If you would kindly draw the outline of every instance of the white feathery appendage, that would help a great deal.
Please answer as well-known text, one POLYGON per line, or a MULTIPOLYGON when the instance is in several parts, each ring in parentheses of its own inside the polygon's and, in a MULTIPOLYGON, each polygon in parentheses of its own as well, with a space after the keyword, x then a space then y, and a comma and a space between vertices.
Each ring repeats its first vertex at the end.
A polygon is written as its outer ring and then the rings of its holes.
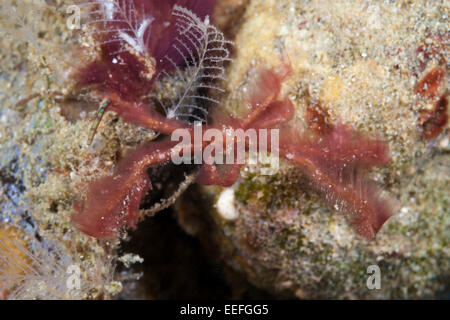
POLYGON ((66 285, 67 277, 67 267, 76 263, 71 258, 64 254, 62 249, 55 244, 51 247, 47 248, 39 242, 33 242, 33 251, 31 251, 14 238, 10 238, 0 237, 0 265, 4 267, 0 272, 0 286, 11 290, 8 294, 8 299, 33 299, 39 297, 61 299, 78 298, 71 295, 76 292, 69 292, 66 285))
POLYGON ((40 241, 32 237, 26 244, 14 238, 0 235, 0 291, 7 290, 7 299, 17 300, 40 299, 81 299, 94 290, 103 290, 105 286, 113 282, 112 278, 114 270, 113 260, 112 256, 100 255, 94 262, 82 261, 61 243, 54 241, 40 241), (78 277, 74 272, 80 271, 79 286, 72 286, 71 276, 78 277))
POLYGON ((149 53, 147 47, 148 43, 144 40, 144 36, 145 32, 149 27, 153 21, 155 19, 151 18, 148 18, 143 21, 136 32, 135 31, 134 37, 130 36, 130 35, 123 31, 119 31, 119 37, 122 39, 135 50, 135 51, 144 56, 149 53))
POLYGON ((127 51, 132 51, 146 58, 151 58, 148 47, 151 31, 151 25, 155 18, 149 15, 140 17, 132 0, 97 0, 83 3, 82 5, 87 6, 92 9, 87 13, 87 26, 97 26, 94 28, 90 28, 89 34, 115 33, 114 38, 105 41, 101 44, 119 42, 125 45, 122 49, 113 54, 118 54, 127 51), (111 27, 116 25, 123 25, 120 27, 111 27))
MULTIPOLYGON (((172 58, 166 55, 164 59, 166 63, 175 69, 177 75, 183 83, 181 93, 175 101, 171 99, 169 107, 160 102, 168 118, 203 121, 207 114, 207 110, 198 104, 212 103, 219 104, 217 100, 202 94, 198 93, 199 89, 205 89, 223 92, 223 89, 215 85, 215 81, 226 80, 225 73, 224 63, 231 60, 228 47, 233 44, 231 41, 226 40, 223 34, 216 27, 211 24, 208 15, 203 21, 191 11, 178 5, 175 5, 172 13, 176 18, 176 25, 178 34, 172 47, 183 61, 184 66, 181 69, 172 58), (203 116, 196 115, 199 111, 203 116)), ((167 71, 162 70, 161 75, 166 76, 170 76, 167 71)))

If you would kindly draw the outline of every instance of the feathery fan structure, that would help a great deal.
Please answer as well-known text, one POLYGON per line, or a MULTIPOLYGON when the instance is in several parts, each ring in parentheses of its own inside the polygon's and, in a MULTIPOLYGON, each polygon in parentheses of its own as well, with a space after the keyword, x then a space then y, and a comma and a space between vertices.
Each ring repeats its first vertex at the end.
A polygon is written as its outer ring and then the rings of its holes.
POLYGON ((82 6, 87 9, 86 20, 87 33, 92 35, 99 45, 101 51, 97 58, 86 66, 80 69, 76 76, 80 87, 93 86, 100 94, 107 95, 116 94, 123 100, 134 102, 140 102, 144 96, 149 95, 157 78, 161 71, 172 72, 174 68, 185 63, 183 56, 176 50, 174 44, 179 38, 189 50, 196 50, 197 46, 190 43, 186 38, 179 35, 177 23, 181 23, 181 18, 174 14, 184 11, 191 12, 192 18, 201 20, 211 13, 215 3, 214 0, 203 1, 197 0, 169 0, 165 1, 151 0, 105 0, 97 1, 80 2, 82 6))
POLYGON ((75 299, 75 300, 98 297, 109 297, 109 288, 115 284, 113 277, 115 269, 114 255, 108 253, 106 249, 101 253, 97 253, 94 259, 81 259, 62 243, 42 237, 30 236, 16 228, 5 224, 0 224, 0 299, 20 300, 53 299, 75 299))
MULTIPOLYGON (((167 118, 203 120, 205 119, 195 114, 194 111, 199 111, 205 117, 208 111, 203 107, 199 106, 199 103, 207 104, 209 103, 218 104, 218 101, 208 96, 199 94, 199 90, 211 90, 222 92, 224 90, 214 84, 215 81, 225 81, 225 75, 224 63, 230 61, 230 53, 228 48, 233 42, 227 41, 224 36, 215 26, 211 24, 208 15, 203 22, 190 11, 175 4, 173 14, 177 19, 176 23, 178 35, 175 39, 173 47, 183 60, 183 71, 172 58, 167 54, 164 58, 167 62, 177 73, 183 83, 183 91, 180 95, 178 101, 171 101, 169 108, 160 101, 166 113, 167 118)), ((160 75, 169 76, 171 75, 163 69, 160 75)))
POLYGON ((96 5, 94 10, 88 11, 87 18, 87 25, 96 25, 87 32, 101 39, 99 45, 110 45, 115 48, 115 44, 119 44, 118 50, 110 53, 113 56, 121 54, 119 53, 128 52, 134 54, 146 67, 150 79, 154 70, 154 61, 149 50, 149 43, 151 32, 151 27, 154 20, 153 16, 145 14, 144 9, 138 16, 134 1, 118 0, 107 0, 103 1, 97 1, 85 3, 85 5, 91 6, 96 5))
POLYGON ((70 255, 65 255, 63 250, 57 243, 48 244, 44 244, 38 241, 33 241, 30 251, 23 242, 22 243, 14 237, 9 237, 4 233, 0 233, 0 287, 6 290, 6 299, 79 299, 87 290, 69 290, 67 283, 69 274, 67 272, 69 267, 75 265, 75 262, 71 259, 70 255))
MULTIPOLYGON (((220 87, 214 86, 214 80, 224 79, 223 63, 230 60, 227 46, 231 44, 210 22, 209 16, 216 1, 178 0, 159 1, 153 0, 110 0, 105 1, 82 2, 83 6, 88 9, 86 16, 88 31, 98 42, 101 52, 97 59, 78 71, 75 76, 80 87, 92 86, 102 97, 110 109, 129 122, 145 126, 139 119, 153 112, 143 101, 150 96, 161 105, 169 118, 189 120, 204 120, 208 105, 219 103, 215 99, 201 93, 207 89, 221 91, 220 87), (179 76, 183 89, 178 99, 167 106, 152 93, 155 82, 164 77, 171 77, 173 72, 179 76)), ((93 136, 105 109, 102 102, 93 131, 93 136)))
MULTIPOLYGON (((195 150, 205 150, 213 141, 203 141, 199 146, 193 141, 195 126, 180 119, 185 118, 197 119, 196 111, 204 112, 202 102, 218 103, 214 98, 198 93, 204 89, 208 92, 221 90, 213 84, 215 80, 223 80, 223 63, 229 60, 228 46, 230 42, 210 23, 207 9, 196 13, 196 1, 162 1, 113 0, 94 2, 93 15, 100 14, 104 19, 93 20, 97 26, 95 31, 102 53, 98 59, 87 66, 77 78, 81 87, 92 86, 110 105, 110 110, 114 111, 125 120, 169 136, 179 128, 189 130, 191 139, 183 148, 168 138, 142 145, 122 159, 111 176, 100 178, 90 184, 85 201, 76 202, 73 220, 77 227, 85 233, 98 238, 113 238, 124 228, 134 228, 142 217, 139 212, 140 202, 152 185, 147 175, 147 167, 167 164, 174 153, 183 156, 187 149, 192 156, 195 150), (161 76, 172 76, 181 78, 183 85, 180 96, 168 106, 164 106, 166 117, 153 110, 142 97, 150 94, 155 80, 161 76), (151 56, 150 63, 141 62, 146 55, 151 56), (127 24, 122 19, 133 21, 127 24)), ((290 63, 285 61, 279 70, 261 69, 255 79, 244 102, 248 108, 248 113, 241 119, 230 117, 215 110, 210 114, 211 123, 203 125, 203 129, 215 129, 221 133, 225 142, 230 129, 279 129, 281 136, 279 150, 270 150, 271 143, 258 141, 258 147, 266 148, 300 167, 310 179, 313 186, 325 193, 326 197, 342 211, 348 212, 357 232, 368 239, 373 238, 387 219, 394 213, 393 207, 377 185, 365 177, 366 170, 372 167, 386 165, 390 161, 387 145, 379 139, 370 139, 362 136, 349 126, 340 125, 311 133, 311 138, 301 134, 286 125, 294 116, 294 106, 288 97, 281 96, 281 85, 291 73, 290 63)), ((207 185, 231 186, 238 178, 242 164, 212 164, 205 159, 198 172, 196 182, 207 185)), ((202 8, 213 8, 214 1, 202 1, 202 8)), ((236 150, 237 138, 232 143, 234 148, 224 144, 224 150, 236 150)))

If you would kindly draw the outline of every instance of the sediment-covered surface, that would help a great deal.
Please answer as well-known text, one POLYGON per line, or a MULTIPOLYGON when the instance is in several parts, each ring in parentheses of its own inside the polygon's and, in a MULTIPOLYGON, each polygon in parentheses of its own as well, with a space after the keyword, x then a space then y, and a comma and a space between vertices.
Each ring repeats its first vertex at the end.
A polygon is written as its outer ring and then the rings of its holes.
MULTIPOLYGON (((67 295, 48 291, 30 280, 27 287, 34 290, 18 293, 18 298, 116 298, 121 290, 124 298, 195 297, 196 290, 203 290, 199 297, 209 297, 214 291, 219 298, 276 296, 306 298, 422 298, 439 296, 449 285, 449 194, 450 166, 448 125, 435 137, 426 140, 420 125, 420 113, 433 108, 435 100, 415 92, 418 83, 433 69, 439 68, 448 74, 448 4, 444 1, 356 1, 230 0, 220 2, 216 12, 218 25, 235 41, 234 60, 227 68, 226 92, 219 108, 238 116, 245 110, 245 89, 258 67, 278 68, 287 56, 294 70, 283 86, 283 92, 293 101, 296 111, 294 124, 308 131, 308 106, 320 104, 327 112, 329 124, 346 123, 369 137, 379 137, 388 143, 392 158, 391 165, 373 170, 369 173, 396 202, 396 211, 373 240, 365 240, 356 234, 344 215, 327 203, 325 194, 313 190, 300 169, 283 162, 275 175, 263 176, 258 167, 244 167, 237 182, 230 188, 192 186, 173 207, 176 219, 160 220, 163 224, 138 227, 136 239, 148 239, 141 232, 162 232, 165 243, 158 243, 157 250, 143 248, 131 239, 125 253, 119 249, 119 241, 100 241, 82 234, 72 225, 73 203, 84 196, 87 182, 108 174, 127 151, 156 137, 153 132, 126 123, 110 112, 105 115, 92 146, 86 144, 96 109, 88 92, 74 92, 66 61, 83 55, 75 49, 82 43, 79 34, 67 30, 61 10, 66 1, 55 1, 45 12, 35 37, 23 32, 1 38, 0 45, 0 237, 13 251, 21 244, 43 260, 52 244, 56 253, 67 258, 62 266, 79 264, 86 283, 82 290, 67 295), (135 282, 138 276, 126 268, 120 273, 114 271, 119 257, 129 251, 150 258, 171 245, 167 232, 181 233, 180 229, 163 227, 168 221, 179 224, 191 239, 179 234, 173 254, 191 252, 183 260, 160 258, 161 268, 147 261, 140 267, 145 281, 135 282), (166 264, 188 265, 171 269, 183 282, 194 261, 205 266, 209 278, 217 287, 201 284, 190 285, 187 296, 173 292, 185 287, 175 284, 169 289, 161 285, 166 264), (381 290, 368 290, 367 267, 378 264, 381 272, 381 290), (44 94, 26 103, 16 103, 37 92, 44 94), (6 241, 11 238, 20 241, 14 244, 6 241)), ((182 173, 170 175, 173 165, 164 170, 148 171, 161 177, 155 180, 156 191, 147 197, 142 208, 152 207, 155 195, 167 198, 181 181, 182 173)), ((448 94, 448 79, 446 75, 440 89, 441 96, 448 94)), ((0 298, 15 288, 8 282, 8 288, 0 288, 0 298)), ((139 262, 139 256, 127 255, 119 260, 139 262)), ((49 270, 41 270, 45 277, 51 275, 49 270)), ((15 275, 19 270, 3 269, 15 275)))

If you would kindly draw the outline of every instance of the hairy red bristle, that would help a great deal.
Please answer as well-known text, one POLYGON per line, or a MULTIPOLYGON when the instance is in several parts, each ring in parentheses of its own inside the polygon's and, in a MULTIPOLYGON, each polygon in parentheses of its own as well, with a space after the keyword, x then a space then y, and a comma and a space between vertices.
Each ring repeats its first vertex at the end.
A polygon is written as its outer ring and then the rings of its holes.
POLYGON ((366 137, 358 133, 349 126, 343 125, 332 126, 328 122, 325 111, 318 105, 308 111, 307 120, 310 126, 308 132, 300 134, 296 128, 280 127, 294 117, 294 109, 292 103, 288 98, 278 100, 281 89, 281 84, 285 77, 281 76, 274 71, 262 70, 259 74, 259 79, 255 81, 256 85, 250 91, 249 105, 250 111, 244 122, 245 128, 281 128, 280 135, 279 155, 289 161, 299 165, 310 179, 313 186, 325 194, 327 199, 334 205, 339 204, 339 210, 347 213, 357 232, 368 239, 373 238, 387 219, 394 214, 394 207, 390 198, 382 195, 381 188, 375 183, 365 177, 365 168, 387 165, 391 161, 387 144, 380 139, 374 139, 366 137))
POLYGON ((330 203, 337 206, 339 211, 346 212, 358 233, 369 239, 375 236, 385 221, 395 213, 389 197, 381 198, 381 189, 372 181, 365 177, 365 167, 387 165, 390 161, 387 145, 380 140, 369 139, 357 133, 349 127, 340 125, 327 135, 313 138, 307 137, 291 129, 281 133, 280 149, 279 153, 288 160, 299 165, 310 179, 313 187, 324 193, 330 203))
POLYGON ((176 144, 167 139, 163 141, 148 143, 140 147, 126 156, 118 165, 113 175, 101 178, 90 184, 87 194, 87 200, 82 203, 75 203, 76 214, 71 217, 78 229, 89 235, 99 238, 104 238, 106 239, 115 237, 123 227, 134 228, 139 220, 139 206, 142 199, 151 187, 151 183, 147 175, 147 166, 162 164, 169 162, 171 154, 170 150, 176 144))

